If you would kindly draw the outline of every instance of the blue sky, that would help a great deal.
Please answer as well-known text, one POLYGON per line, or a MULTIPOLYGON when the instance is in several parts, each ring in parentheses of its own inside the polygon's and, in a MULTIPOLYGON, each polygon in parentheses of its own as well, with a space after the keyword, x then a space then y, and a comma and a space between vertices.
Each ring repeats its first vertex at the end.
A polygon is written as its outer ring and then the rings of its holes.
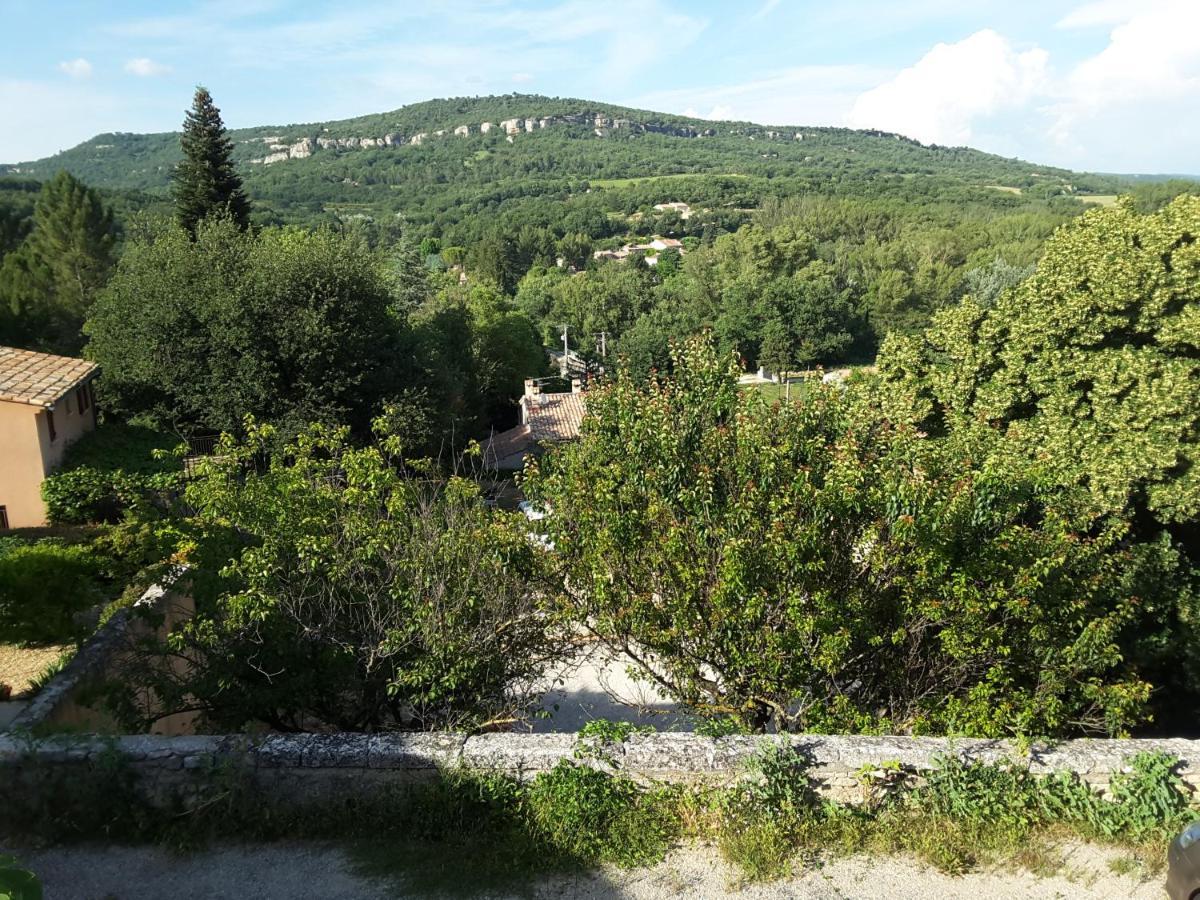
POLYGON ((377 112, 428 98, 518 91, 587 98, 713 118, 738 118, 770 124, 880 127, 931 142, 968 145, 1046 163, 1100 171, 1200 173, 1200 0, 749 0, 745 3, 666 0, 393 0, 389 2, 285 2, 281 0, 203 0, 199 2, 64 2, 60 0, 0 0, 0 162, 45 157, 104 131, 159 131, 177 128, 195 83, 210 87, 230 127, 325 120, 377 112))

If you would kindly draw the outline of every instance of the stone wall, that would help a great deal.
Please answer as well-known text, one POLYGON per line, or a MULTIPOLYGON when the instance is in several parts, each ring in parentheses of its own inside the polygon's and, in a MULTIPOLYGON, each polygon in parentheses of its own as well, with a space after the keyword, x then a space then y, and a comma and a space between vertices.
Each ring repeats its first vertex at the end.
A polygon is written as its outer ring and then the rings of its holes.
MULTIPOLYGON (((311 801, 322 796, 369 795, 383 785, 401 786, 436 778, 442 769, 463 766, 529 778, 575 756, 578 737, 570 734, 483 734, 432 733, 367 735, 351 734, 274 735, 254 740, 241 736, 192 736, 56 737, 35 741, 17 736, 0 736, 0 779, 16 785, 35 773, 97 761, 115 751, 127 760, 147 798, 183 797, 202 788, 210 772, 238 770, 259 790, 279 802, 311 801)), ((638 780, 722 784, 743 776, 745 761, 765 742, 787 742, 802 750, 811 759, 811 772, 822 795, 847 803, 862 799, 859 772, 895 761, 916 777, 947 756, 990 762, 1013 760, 1039 773, 1074 771, 1099 792, 1105 792, 1113 775, 1124 770, 1133 754, 1143 751, 1163 752, 1182 759, 1180 775, 1193 792, 1200 784, 1200 740, 1076 740, 1024 750, 1004 741, 931 738, 839 736, 731 737, 711 738, 682 733, 634 734, 622 743, 606 744, 584 763, 608 768, 638 780)))
MULTIPOLYGON (((111 732, 117 726, 111 717, 83 702, 80 695, 92 681, 106 677, 120 663, 122 654, 132 641, 151 633, 163 639, 174 627, 194 614, 195 604, 190 596, 173 591, 170 586, 154 585, 144 592, 132 609, 119 610, 87 641, 61 671, 51 678, 7 727, 13 732, 58 730, 111 732)), ((155 732, 161 734, 191 733, 194 714, 184 713, 164 717, 156 722, 155 732)))

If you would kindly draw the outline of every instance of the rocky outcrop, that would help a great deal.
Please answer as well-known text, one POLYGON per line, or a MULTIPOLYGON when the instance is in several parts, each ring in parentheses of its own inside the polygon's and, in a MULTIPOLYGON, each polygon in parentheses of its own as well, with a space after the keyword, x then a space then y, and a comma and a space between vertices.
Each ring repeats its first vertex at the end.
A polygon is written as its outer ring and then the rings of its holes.
MULTIPOLYGON (((590 128, 595 136, 605 138, 619 132, 660 134, 677 137, 693 138, 717 135, 715 128, 698 129, 693 126, 650 121, 642 122, 626 117, 613 117, 603 113, 581 112, 548 116, 506 119, 498 123, 461 124, 451 129, 441 129, 409 135, 393 132, 378 136, 333 137, 328 135, 291 137, 272 135, 247 141, 265 144, 269 153, 249 161, 256 164, 271 164, 291 159, 305 159, 320 151, 334 151, 419 146, 429 140, 449 136, 468 137, 474 134, 487 135, 499 129, 508 139, 558 126, 578 126, 590 128)), ((786 137, 782 132, 741 129, 728 132, 770 139, 786 137)), ((798 140, 803 139, 803 133, 797 132, 792 136, 798 140)))

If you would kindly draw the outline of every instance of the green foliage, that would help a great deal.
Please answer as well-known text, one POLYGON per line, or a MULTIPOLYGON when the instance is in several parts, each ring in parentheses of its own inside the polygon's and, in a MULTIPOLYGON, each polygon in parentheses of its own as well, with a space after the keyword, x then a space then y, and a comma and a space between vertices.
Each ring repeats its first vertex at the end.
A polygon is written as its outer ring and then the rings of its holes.
POLYGON ((42 900, 43 894, 39 880, 33 872, 23 867, 15 857, 0 854, 0 900, 42 900))
POLYGON ((644 792, 629 780, 615 777, 588 766, 561 761, 555 768, 538 776, 529 788, 528 799, 531 822, 543 839, 563 853, 584 863, 607 862, 626 867, 649 865, 660 862, 679 830, 672 791, 665 788, 644 792))
POLYGON ((1021 468, 1040 470, 1047 481, 1074 488, 1094 531, 1122 532, 1122 553, 1143 560, 1142 585, 1131 582, 1130 591, 1140 596, 1132 627, 1106 639, 1117 641, 1124 652, 1141 658, 1146 675, 1169 700, 1164 715, 1190 716, 1200 683, 1189 649, 1195 639, 1196 595, 1190 580, 1180 577, 1200 559, 1195 523, 1200 511, 1200 471, 1194 463, 1200 423, 1200 399, 1193 387, 1199 377, 1200 318, 1194 301, 1200 290, 1200 198, 1183 196, 1154 214, 1138 214, 1129 202, 1090 213, 1063 228, 1050 240, 1036 273, 986 306, 970 299, 938 316, 921 339, 892 339, 880 354, 881 400, 888 415, 936 435, 977 442, 992 455, 1008 455, 1021 468))
POLYGON ((808 776, 809 760, 793 746, 767 744, 749 761, 745 777, 720 795, 718 802, 718 844, 726 858, 738 865, 750 881, 763 881, 783 875, 805 828, 816 820, 823 809, 808 776))
POLYGON ((463 477, 440 478, 429 464, 400 457, 404 436, 385 435, 378 442, 357 448, 348 444, 346 431, 315 427, 281 447, 272 428, 247 422, 244 444, 227 437, 186 488, 185 501, 195 514, 182 523, 181 557, 215 581, 193 584, 199 610, 172 634, 164 647, 151 641, 116 680, 114 704, 134 724, 179 708, 201 709, 214 727, 236 730, 261 722, 283 731, 308 729, 317 721, 344 731, 473 727, 494 719, 505 720, 526 701, 512 686, 529 683, 567 648, 555 618, 538 615, 532 584, 541 555, 526 537, 523 516, 486 507, 478 483, 463 477), (161 666, 163 653, 190 660, 186 672, 161 666))
MULTIPOLYGON (((889 424, 859 393, 815 387, 801 404, 770 404, 736 386, 737 365, 698 339, 677 349, 673 376, 641 382, 627 375, 591 393, 581 441, 555 450, 527 470, 526 494, 555 510, 547 521, 563 610, 589 623, 610 645, 635 655, 649 654, 674 697, 703 716, 730 716, 755 729, 1053 734, 1080 730, 1120 732, 1143 720, 1151 687, 1142 671, 1146 656, 1125 648, 1149 610, 1168 610, 1180 578, 1178 557, 1166 546, 1125 549, 1126 529, 1096 521, 1075 491, 1057 486, 1037 469, 970 436, 932 441, 916 429, 889 424)), ((1154 627, 1169 628, 1172 622, 1160 611, 1154 627)))
POLYGON ((155 428, 207 432, 238 430, 245 415, 252 414, 295 431, 312 421, 351 424, 362 434, 383 400, 403 387, 402 324, 391 312, 393 298, 383 261, 353 238, 326 231, 267 230, 259 234, 244 233, 228 218, 198 224, 195 239, 182 229, 162 223, 150 226, 130 243, 88 323, 89 353, 105 372, 99 385, 106 410, 117 415, 139 415, 155 428))
POLYGON ((104 562, 86 546, 67 545, 48 539, 32 544, 13 547, 0 554, 0 643, 49 643, 69 641, 81 636, 81 630, 74 617, 107 599, 101 583, 104 562))
POLYGON ((69 447, 59 470, 44 480, 41 489, 49 520, 55 524, 81 524, 118 521, 125 511, 143 504, 152 496, 182 487, 182 460, 171 452, 180 443, 179 438, 141 426, 118 424, 106 424, 81 438, 69 447))
POLYGON ((80 329, 91 306, 107 278, 112 264, 115 235, 112 209, 104 205, 97 192, 64 171, 43 184, 33 212, 31 232, 17 250, 5 256, 0 268, 0 310, 6 310, 8 315, 0 314, 0 343, 67 354, 77 354, 83 344, 80 329))
POLYGON ((228 217, 243 230, 248 226, 250 207, 232 159, 233 142, 226 132, 218 110, 206 88, 196 87, 192 108, 186 114, 180 141, 183 157, 172 173, 172 191, 175 202, 177 220, 183 228, 194 234, 199 223, 210 216, 228 217))
POLYGON ((585 723, 578 733, 581 741, 594 741, 602 743, 622 743, 631 735, 637 733, 653 733, 653 726, 639 726, 629 722, 613 721, 605 719, 592 719, 585 723))

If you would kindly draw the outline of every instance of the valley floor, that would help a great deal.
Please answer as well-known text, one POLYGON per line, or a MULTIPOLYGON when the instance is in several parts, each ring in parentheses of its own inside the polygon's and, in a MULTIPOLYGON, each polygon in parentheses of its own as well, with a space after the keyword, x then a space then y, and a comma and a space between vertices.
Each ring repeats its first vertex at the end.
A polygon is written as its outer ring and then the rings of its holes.
POLYGON ((699 846, 678 849, 657 867, 627 871, 604 868, 593 873, 543 878, 498 892, 461 860, 447 865, 432 882, 426 860, 417 881, 406 878, 402 867, 394 867, 386 877, 367 874, 360 859, 338 847, 310 844, 255 845, 241 845, 176 856, 156 848, 99 846, 19 852, 24 862, 42 877, 46 896, 63 900, 206 900, 213 898, 255 897, 261 900, 337 900, 422 897, 530 897, 545 900, 572 898, 638 898, 642 900, 736 897, 747 900, 865 898, 887 897, 891 900, 946 900, 963 897, 1003 900, 1019 898, 1131 898, 1137 900, 1162 897, 1161 877, 1126 872, 1121 855, 1082 843, 1063 848, 1058 873, 1048 878, 1013 869, 955 877, 945 875, 903 858, 842 858, 797 870, 793 878, 768 884, 740 886, 715 849, 699 846))

